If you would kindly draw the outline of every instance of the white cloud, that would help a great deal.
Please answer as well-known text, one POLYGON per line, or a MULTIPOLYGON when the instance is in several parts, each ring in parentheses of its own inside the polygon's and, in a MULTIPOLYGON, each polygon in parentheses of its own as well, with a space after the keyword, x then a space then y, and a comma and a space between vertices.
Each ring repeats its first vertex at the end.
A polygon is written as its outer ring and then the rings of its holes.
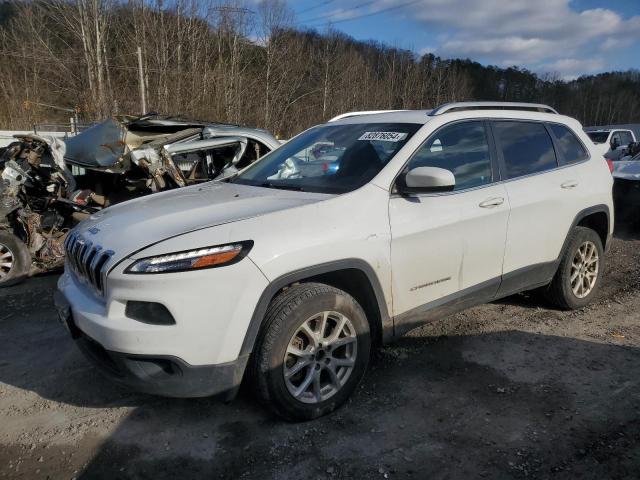
POLYGON ((430 54, 434 54, 437 52, 437 48, 434 46, 427 45, 419 49, 418 54, 422 56, 423 55, 430 54))
MULTIPOLYGON (((413 19, 424 24, 426 28, 446 33, 437 36, 438 45, 430 45, 419 51, 431 51, 449 57, 466 57, 495 64, 524 66, 540 71, 550 67, 565 77, 607 69, 607 63, 599 56, 608 49, 632 45, 640 40, 640 15, 626 19, 611 9, 597 8, 579 12, 571 8, 570 0, 422 0, 403 8, 398 8, 395 12, 409 13, 413 19)), ((396 6, 406 5, 408 0, 379 0, 358 11, 358 14, 365 14, 396 6)), ((360 0, 351 0, 342 5, 340 10, 343 17, 354 16, 353 4, 358 4, 360 0)))
POLYGON ((606 63, 604 59, 600 57, 598 58, 583 59, 571 58, 563 58, 541 66, 546 72, 556 73, 565 80, 573 80, 581 75, 593 73, 604 70, 606 67, 606 63))

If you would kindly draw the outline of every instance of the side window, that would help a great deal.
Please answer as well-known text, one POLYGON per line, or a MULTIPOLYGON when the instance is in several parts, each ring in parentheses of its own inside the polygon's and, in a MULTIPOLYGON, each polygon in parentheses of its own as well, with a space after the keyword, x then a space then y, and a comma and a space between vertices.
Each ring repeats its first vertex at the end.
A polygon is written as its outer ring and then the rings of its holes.
POLYGON ((499 121, 494 123, 494 129, 498 146, 503 155, 507 178, 515 178, 552 169, 557 167, 557 161, 552 141, 544 125, 540 123, 513 121, 499 121))
POLYGON ((612 148, 616 148, 622 145, 623 145, 622 140, 620 134, 620 132, 615 132, 612 136, 610 142, 611 149, 612 148))
POLYGON ((567 126, 556 124, 549 124, 549 126, 556 138, 558 147, 562 155, 563 164, 570 164, 579 162, 584 160, 588 157, 588 153, 573 132, 567 126))
POLYGON ((621 138, 621 145, 628 145, 628 144, 633 142, 633 137, 632 137, 630 132, 625 131, 621 131, 623 132, 620 132, 621 138))
POLYGON ((427 166, 443 168, 451 171, 454 175, 456 183, 454 190, 459 190, 491 183, 492 179, 491 161, 489 147, 483 122, 477 121, 469 121, 444 127, 429 138, 417 151, 409 163, 408 169, 427 166))

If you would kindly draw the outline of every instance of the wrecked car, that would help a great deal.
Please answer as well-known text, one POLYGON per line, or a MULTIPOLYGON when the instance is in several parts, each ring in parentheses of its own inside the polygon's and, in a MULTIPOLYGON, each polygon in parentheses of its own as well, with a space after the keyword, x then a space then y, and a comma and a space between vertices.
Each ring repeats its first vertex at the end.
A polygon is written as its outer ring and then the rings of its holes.
POLYGON ((87 216, 101 208, 102 199, 91 192, 77 190, 75 181, 63 160, 65 145, 62 140, 51 137, 46 138, 35 135, 20 135, 7 147, 0 157, 0 286, 7 286, 18 282, 29 275, 61 267, 64 260, 63 242, 68 231, 87 216))
POLYGON ((230 176, 280 145, 279 141, 267 131, 227 124, 213 124, 151 114, 138 118, 125 116, 113 117, 68 140, 65 161, 71 166, 79 188, 88 189, 105 197, 106 206, 143 195, 230 176))
POLYGON ((69 229, 94 212, 111 205, 144 195, 231 176, 281 144, 268 131, 226 124, 213 124, 151 114, 141 117, 122 116, 110 118, 63 142, 58 139, 30 135, 18 136, 0 158, 1 183, 0 188, 0 287, 13 284, 30 275, 59 268, 64 264, 63 242, 69 229))

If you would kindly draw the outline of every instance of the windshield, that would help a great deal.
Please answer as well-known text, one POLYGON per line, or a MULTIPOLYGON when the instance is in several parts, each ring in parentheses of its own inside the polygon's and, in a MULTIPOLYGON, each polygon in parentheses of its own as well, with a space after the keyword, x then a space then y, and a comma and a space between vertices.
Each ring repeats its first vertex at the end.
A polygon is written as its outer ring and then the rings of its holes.
POLYGON ((293 139, 246 169, 232 181, 236 183, 257 186, 323 193, 345 193, 356 189, 366 184, 382 169, 422 125, 406 123, 371 123, 367 124, 354 124, 324 125, 313 128, 293 139))
POLYGON ((609 132, 586 132, 593 142, 597 144, 605 143, 606 142, 609 135, 609 132))

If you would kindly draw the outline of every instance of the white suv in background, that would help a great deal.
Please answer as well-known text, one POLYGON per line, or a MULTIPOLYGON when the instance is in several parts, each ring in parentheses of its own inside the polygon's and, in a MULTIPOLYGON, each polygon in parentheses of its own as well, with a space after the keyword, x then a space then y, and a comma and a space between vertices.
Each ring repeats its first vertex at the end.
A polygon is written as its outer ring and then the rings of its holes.
POLYGON ((635 134, 632 130, 624 129, 602 129, 598 130, 587 130, 586 133, 595 145, 597 151, 608 159, 613 160, 619 160, 628 146, 632 143, 636 142, 635 134))
POLYGON ((126 202, 97 213, 68 234, 66 271, 59 281, 58 312, 83 351, 108 377, 142 391, 169 396, 190 397, 223 394, 231 398, 246 375, 255 386, 258 396, 278 414, 292 420, 310 419, 332 411, 350 396, 365 373, 372 347, 392 340, 420 324, 486 301, 541 287, 560 308, 580 308, 592 300, 600 284, 605 252, 613 232, 612 179, 607 166, 577 122, 544 105, 475 102, 450 104, 428 111, 363 112, 350 114, 305 131, 231 179, 157 194, 126 202))

